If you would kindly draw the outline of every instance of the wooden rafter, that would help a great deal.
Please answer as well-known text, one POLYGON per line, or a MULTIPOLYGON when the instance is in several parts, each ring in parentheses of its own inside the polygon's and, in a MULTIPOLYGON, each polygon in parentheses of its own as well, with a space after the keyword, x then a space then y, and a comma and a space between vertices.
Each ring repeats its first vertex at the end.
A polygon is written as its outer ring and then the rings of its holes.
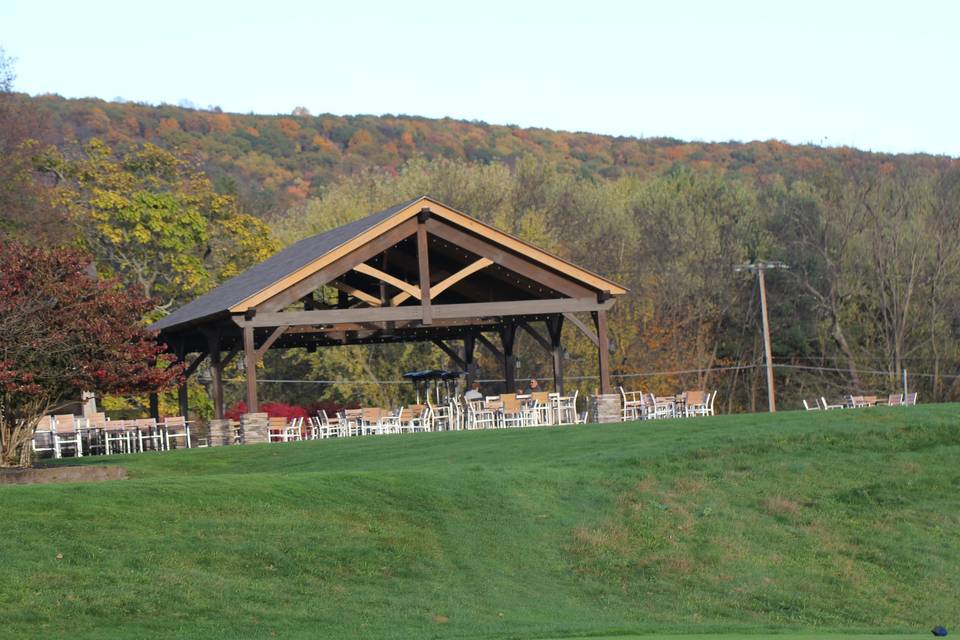
POLYGON ((353 268, 354 271, 370 276, 387 283, 411 295, 419 300, 420 298, 420 290, 418 286, 406 282, 392 275, 365 263, 361 263, 353 268))
MULTIPOLYGON (((252 299, 263 300, 254 306, 260 311, 277 311, 333 280, 338 279, 357 265, 376 256, 416 232, 416 220, 409 220, 402 223, 346 254, 341 255, 310 274, 301 277, 299 270, 268 289, 272 294, 265 298, 260 293, 252 299)), ((237 307, 232 307, 230 311, 237 311, 237 307)))
POLYGON ((359 300, 366 303, 371 306, 376 307, 381 306, 381 300, 374 296, 348 284, 338 281, 332 281, 329 285, 350 295, 359 300))
POLYGON ((596 295, 595 291, 573 280, 542 267, 527 258, 515 254, 485 238, 481 238, 459 229, 443 221, 431 219, 426 224, 430 233, 475 254, 489 259, 507 270, 512 271, 559 293, 573 297, 581 297, 596 295))

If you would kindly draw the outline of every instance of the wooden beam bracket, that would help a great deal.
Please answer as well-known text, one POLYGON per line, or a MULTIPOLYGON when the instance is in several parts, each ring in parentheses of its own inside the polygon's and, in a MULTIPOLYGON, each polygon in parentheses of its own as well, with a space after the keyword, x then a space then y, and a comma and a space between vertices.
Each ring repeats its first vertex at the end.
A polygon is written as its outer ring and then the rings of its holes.
POLYGON ((584 323, 572 313, 568 312, 564 312, 562 315, 579 329, 595 346, 599 347, 599 339, 596 333, 593 331, 584 323))

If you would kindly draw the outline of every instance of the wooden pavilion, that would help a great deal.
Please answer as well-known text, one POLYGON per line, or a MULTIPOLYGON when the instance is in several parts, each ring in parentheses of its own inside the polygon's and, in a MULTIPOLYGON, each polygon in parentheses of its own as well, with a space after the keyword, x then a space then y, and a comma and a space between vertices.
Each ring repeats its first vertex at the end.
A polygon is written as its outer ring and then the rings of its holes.
MULTIPOLYGON (((424 341, 432 342, 468 372, 468 380, 475 375, 474 354, 478 342, 502 362, 507 393, 515 390, 515 341, 520 329, 551 353, 555 386, 562 390, 561 332, 566 319, 588 336, 597 347, 601 393, 610 393, 606 313, 625 288, 451 208, 425 195, 318 235, 303 239, 171 313, 153 325, 163 343, 183 362, 190 356, 187 376, 209 357, 215 418, 223 419, 222 369, 238 352, 244 355, 248 412, 258 411, 256 364, 270 348, 316 348, 359 344, 424 341), (337 290, 336 301, 316 294, 325 287, 337 290), (592 314, 593 328, 576 316, 579 312, 592 314)), ((188 410, 185 386, 180 389, 180 410, 185 416, 188 410)))

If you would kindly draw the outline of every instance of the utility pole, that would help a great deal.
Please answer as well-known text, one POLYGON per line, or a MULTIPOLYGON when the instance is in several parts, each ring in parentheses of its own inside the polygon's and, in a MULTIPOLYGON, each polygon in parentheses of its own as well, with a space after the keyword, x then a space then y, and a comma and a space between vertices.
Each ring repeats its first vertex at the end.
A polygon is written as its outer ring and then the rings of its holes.
POLYGON ((759 261, 757 262, 736 266, 734 270, 738 272, 747 271, 757 273, 760 291, 763 333, 766 365, 766 370, 768 397, 768 406, 771 413, 776 411, 775 393, 768 312, 766 296, 765 271, 771 269, 789 269, 787 265, 782 262, 773 262, 759 261))

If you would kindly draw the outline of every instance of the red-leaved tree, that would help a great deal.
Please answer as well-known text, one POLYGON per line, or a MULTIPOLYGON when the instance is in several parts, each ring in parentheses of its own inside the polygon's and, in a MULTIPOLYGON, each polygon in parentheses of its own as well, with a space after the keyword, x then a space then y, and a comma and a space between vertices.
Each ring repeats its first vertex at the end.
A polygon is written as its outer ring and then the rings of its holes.
POLYGON ((81 390, 107 393, 132 394, 163 390, 180 382, 183 366, 175 365, 140 320, 151 305, 145 298, 110 281, 100 281, 90 275, 89 259, 76 251, 60 249, 48 250, 0 240, 0 467, 20 467, 31 465, 31 440, 40 417, 78 399, 81 390))

